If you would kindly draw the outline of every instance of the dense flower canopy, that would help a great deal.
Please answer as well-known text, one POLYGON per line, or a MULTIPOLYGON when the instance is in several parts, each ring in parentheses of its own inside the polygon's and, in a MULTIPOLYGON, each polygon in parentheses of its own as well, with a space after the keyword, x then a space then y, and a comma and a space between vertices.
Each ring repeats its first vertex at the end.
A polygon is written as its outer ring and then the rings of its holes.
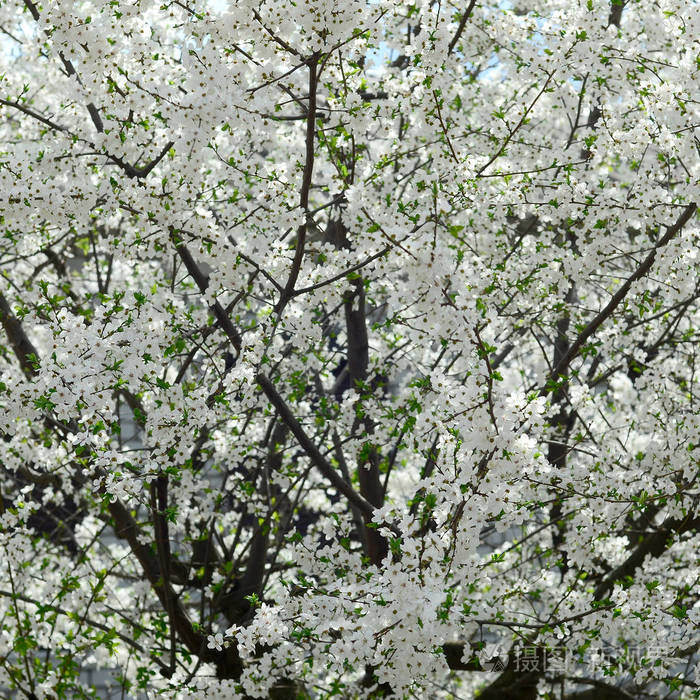
POLYGON ((181 0, 10 0, 0 4, 0 650, 0 687, 27 698, 93 698, 85 670, 102 669, 131 697, 204 698, 564 698, 697 697, 700 602, 699 374, 700 4, 692 0, 463 0, 181 0))

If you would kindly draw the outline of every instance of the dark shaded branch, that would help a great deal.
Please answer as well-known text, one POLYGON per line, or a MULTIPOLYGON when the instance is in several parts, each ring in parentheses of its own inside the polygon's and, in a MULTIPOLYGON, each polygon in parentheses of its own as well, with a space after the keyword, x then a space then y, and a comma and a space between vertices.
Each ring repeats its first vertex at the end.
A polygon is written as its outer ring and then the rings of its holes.
POLYGON ((23 372, 28 379, 37 375, 38 371, 34 361, 30 359, 33 355, 34 360, 38 360, 37 350, 26 334, 20 322, 11 309, 4 295, 0 293, 0 321, 7 336, 13 351, 19 362, 23 372))
MULTIPOLYGON (((345 294, 343 299, 345 313, 347 340, 347 365, 351 387, 365 394, 369 357, 369 345, 366 322, 364 284, 363 279, 359 278, 353 281, 354 290, 345 294)), ((372 445, 364 459, 358 460, 357 468, 361 496, 378 509, 382 506, 384 500, 379 468, 381 460, 376 446, 372 445)), ((386 540, 374 529, 370 529, 367 533, 368 556, 372 562, 378 565, 387 553, 388 548, 386 540)), ((368 437, 374 432, 374 423, 366 417, 360 421, 356 419, 353 432, 362 424, 368 437)))
MULTIPOLYGON (((171 228, 171 238, 175 246, 177 253, 182 260, 188 272, 193 278, 201 293, 205 293, 209 283, 207 276, 203 274, 183 241, 177 237, 175 231, 171 228)), ((236 355, 240 354, 242 341, 240 335, 233 325, 227 313, 219 303, 215 301, 211 308, 221 327, 236 351, 236 355)))
POLYGON ((672 534, 682 534, 698 527, 700 523, 700 518, 688 517, 684 519, 677 519, 669 518, 660 526, 658 530, 642 539, 632 551, 628 558, 609 573, 597 586, 594 593, 595 600, 599 601, 605 598, 612 590, 616 582, 622 580, 631 575, 639 568, 647 556, 657 558, 663 554, 670 545, 672 534))
MULTIPOLYGON (((207 649, 204 636, 194 630, 186 612, 175 596, 168 578, 170 553, 167 544, 167 529, 162 533, 163 521, 159 523, 161 531, 158 537, 160 541, 159 549, 165 557, 165 561, 160 562, 150 547, 141 543, 139 539, 139 528, 135 520, 119 500, 109 503, 109 511, 114 523, 115 535, 126 540, 141 566, 143 572, 163 606, 169 613, 172 624, 179 637, 191 653, 196 654, 204 660, 212 661, 216 665, 221 677, 239 677, 242 665, 237 652, 231 648, 222 652, 207 649)), ((37 362, 38 356, 36 349, 26 335, 20 323, 11 310, 4 296, 0 293, 0 319, 23 370, 29 378, 37 373, 34 362, 28 358, 32 355, 37 362)), ((167 493, 163 495, 162 483, 156 502, 162 516, 167 500, 167 493)))
POLYGON ((566 145, 565 150, 569 148, 573 142, 577 130, 580 126, 580 121, 584 98, 586 91, 586 85, 589 74, 587 73, 583 78, 579 92, 575 117, 573 122, 571 125, 571 130, 566 145))
POLYGON ((698 206, 694 203, 687 206, 676 222, 670 226, 646 258, 613 296, 606 306, 581 332, 561 359, 549 374, 540 392, 541 397, 552 391, 553 386, 566 370, 586 342, 595 332, 611 315, 626 296, 632 284, 646 274, 654 263, 657 252, 678 234, 695 213, 698 206))
MULTIPOLYGON (((564 386, 560 386, 554 393, 552 399, 552 405, 558 407, 557 414, 549 421, 555 433, 555 439, 547 442, 547 458, 555 473, 565 470, 569 449, 568 444, 570 432, 573 426, 575 418, 572 412, 566 410, 566 394, 564 386)), ((563 313, 556 325, 556 333, 553 344, 552 367, 556 367, 569 350, 569 343, 568 334, 570 323, 570 319, 568 307, 575 299, 575 288, 572 283, 565 297, 563 313)), ((562 513, 562 500, 560 496, 554 500, 550 511, 550 518, 556 524, 552 532, 553 545, 554 551, 559 552, 564 540, 564 523, 561 519, 562 513)), ((562 576, 566 570, 566 561, 562 568, 562 576)))
POLYGON ((32 1, 33 0, 24 0, 24 3, 27 8, 35 21, 38 21, 40 17, 38 10, 32 1))
POLYGON ((16 475, 25 482, 41 487, 51 486, 55 488, 60 488, 62 483, 60 478, 56 474, 44 472, 40 473, 36 473, 29 468, 21 464, 17 469, 16 475))
MULTIPOLYGON (((139 179, 147 177, 151 172, 165 156, 175 143, 170 140, 163 148, 156 158, 142 168, 138 168, 125 161, 121 158, 106 152, 97 151, 97 153, 105 156, 112 162, 124 171, 127 177, 139 179)), ((70 134, 70 131, 65 127, 51 120, 17 101, 10 101, 0 98, 0 104, 13 108, 42 123, 54 131, 70 134)), ((80 138, 80 141, 88 144, 94 148, 94 144, 90 141, 86 139, 80 138)), ((90 107, 95 108, 91 105, 87 106, 90 107)))
POLYGON ((86 107, 96 129, 100 133, 104 133, 104 127, 99 112, 93 103, 88 103, 86 107))
POLYGON ((289 276, 275 311, 279 314, 293 294, 303 260, 309 215, 308 206, 314 164, 315 124, 317 108, 318 66, 319 55, 314 55, 308 62, 309 75, 308 84, 309 93, 306 120, 305 161, 300 192, 299 206, 303 211, 305 219, 298 229, 295 253, 289 276))
POLYGON ((150 547, 141 543, 139 536, 139 528, 135 520, 118 499, 108 504, 109 512, 113 519, 115 534, 128 542, 131 550, 139 562, 144 574, 164 609, 172 606, 173 623, 179 638, 191 653, 216 665, 220 677, 237 678, 242 670, 242 664, 236 648, 233 646, 220 652, 207 648, 205 636, 195 630, 185 610, 175 595, 170 584, 162 578, 158 560, 150 547))
MULTIPOLYGON (((114 522, 114 530, 117 537, 126 540, 141 566, 146 578, 156 593, 164 608, 167 608, 167 604, 165 588, 167 584, 162 580, 159 562, 156 556, 150 547, 142 544, 139 538, 139 527, 132 516, 119 500, 109 503, 109 512, 114 522)), ((195 631, 184 609, 175 601, 176 605, 174 622, 182 640, 191 652, 198 653, 202 647, 203 637, 195 631)))
MULTIPOLYGON (((510 654, 500 676, 479 694, 480 700, 534 700, 537 696, 537 685, 541 674, 540 670, 526 671, 520 667, 521 662, 518 656, 510 654)), ((477 656, 473 655, 463 662, 464 645, 460 643, 445 643, 443 647, 443 653, 449 667, 452 671, 484 671, 477 656)), ((536 669, 543 669, 545 665, 545 649, 541 647, 533 647, 536 654, 536 669)))
POLYGON ((608 26, 614 25, 619 28, 621 23, 622 15, 625 4, 625 0, 611 0, 611 7, 608 20, 608 26))
POLYGON ((174 141, 168 141, 156 158, 142 168, 137 168, 130 164, 124 161, 119 157, 107 154, 108 158, 122 169, 129 178, 134 178, 138 179, 147 177, 150 173, 167 154, 174 144, 174 141))
POLYGON ((433 90, 432 92, 436 107, 438 120, 449 149, 451 155, 455 162, 460 163, 459 159, 448 134, 448 128, 446 123, 443 118, 440 103, 440 99, 436 90, 433 90))
POLYGON ((348 275, 364 267, 379 258, 385 255, 391 250, 391 246, 386 246, 376 253, 370 256, 363 261, 324 281, 295 290, 293 296, 298 296, 308 292, 313 291, 333 283, 341 279, 347 278, 348 275))
POLYGON ((471 0, 467 8, 461 18, 457 30, 448 47, 448 56, 454 50, 460 38, 476 4, 476 0, 471 0))
MULTIPOLYGON (((251 609, 250 603, 246 598, 254 594, 260 595, 263 587, 270 544, 270 531, 273 519, 269 516, 256 524, 250 543, 250 549, 245 570, 236 584, 235 589, 221 596, 219 606, 229 621, 236 624, 244 622, 251 609)), ((279 471, 282 465, 283 455, 282 446, 288 433, 288 427, 283 422, 273 418, 274 424, 268 443, 265 468, 261 472, 261 484, 258 490, 267 496, 273 490, 274 502, 269 504, 270 512, 275 511, 280 512, 280 505, 284 498, 268 477, 272 474, 279 471)))
POLYGON ((565 696, 564 700, 634 700, 634 696, 629 694, 622 689, 594 679, 585 679, 569 678, 570 682, 594 686, 584 691, 568 694, 565 696))
POLYGON ((253 9, 253 16, 273 40, 288 52, 296 56, 300 56, 299 52, 285 41, 276 35, 273 31, 268 28, 257 10, 253 9))
POLYGON ((174 674, 176 659, 176 625, 173 592, 170 581, 170 565, 171 559, 168 526, 166 515, 168 483, 168 475, 160 473, 151 484, 150 491, 156 549, 160 568, 161 579, 165 601, 165 607, 168 615, 170 626, 170 672, 174 674))
POLYGON ((33 118, 47 126, 54 131, 67 132, 67 128, 60 125, 43 116, 37 112, 23 105, 17 101, 13 102, 0 98, 0 104, 14 108, 33 118))
MULTIPOLYGON (((91 102, 86 105, 87 110, 96 130, 101 134, 104 130, 104 126, 96 106, 91 102)), ((58 54, 66 72, 69 77, 75 75, 76 79, 81 86, 82 83, 71 61, 64 56, 63 52, 59 51, 58 54)), ((30 12, 35 21, 39 21, 40 15, 36 6, 31 0, 24 0, 24 4, 30 12)))
POLYGON ((276 409, 280 417, 288 427, 306 453, 324 477, 343 495, 362 512, 365 517, 371 519, 375 508, 363 497, 354 491, 350 485, 337 473, 335 469, 325 458, 307 435, 283 399, 277 391, 269 378, 260 372, 257 376, 257 381, 270 402, 276 409))

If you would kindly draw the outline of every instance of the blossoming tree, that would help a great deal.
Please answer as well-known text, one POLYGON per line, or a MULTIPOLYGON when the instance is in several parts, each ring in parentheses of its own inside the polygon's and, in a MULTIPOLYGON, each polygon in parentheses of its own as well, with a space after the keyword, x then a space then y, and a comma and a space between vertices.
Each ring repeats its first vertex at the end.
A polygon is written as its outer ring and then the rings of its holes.
POLYGON ((0 433, 0 686, 24 698, 94 698, 83 670, 107 669, 126 694, 186 698, 564 698, 697 697, 699 598, 699 263, 698 259, 700 6, 692 0, 399 1, 9 0, 0 4, 0 433))

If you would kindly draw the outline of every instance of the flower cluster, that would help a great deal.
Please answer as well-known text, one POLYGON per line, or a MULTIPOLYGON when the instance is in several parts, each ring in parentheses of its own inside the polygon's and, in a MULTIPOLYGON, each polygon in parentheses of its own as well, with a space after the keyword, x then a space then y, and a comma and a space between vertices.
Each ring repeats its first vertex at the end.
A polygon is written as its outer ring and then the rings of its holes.
POLYGON ((698 564, 700 308, 698 102, 700 12, 692 0, 481 2, 277 0, 32 2, 13 0, 0 9, 0 688, 37 698, 94 697, 87 671, 98 667, 130 696, 199 697, 497 697, 506 682, 525 697, 568 698, 573 686, 614 697, 678 696, 697 685, 698 564), (659 648, 659 654, 604 656, 598 665, 513 673, 516 643, 581 660, 590 647, 659 648))

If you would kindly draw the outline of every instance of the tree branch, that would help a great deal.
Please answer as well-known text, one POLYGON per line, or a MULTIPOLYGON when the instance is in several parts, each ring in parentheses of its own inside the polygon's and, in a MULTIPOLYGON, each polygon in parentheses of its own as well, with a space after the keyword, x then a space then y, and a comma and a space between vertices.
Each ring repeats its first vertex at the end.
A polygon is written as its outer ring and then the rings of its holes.
POLYGON ((594 686, 586 690, 565 695, 564 700, 634 700, 634 696, 629 694, 622 689, 594 679, 585 679, 569 678, 571 682, 579 684, 586 684, 594 686))
POLYGON ((119 157, 110 154, 106 154, 108 158, 122 169, 129 178, 134 178, 139 179, 147 177, 151 172, 165 156, 174 145, 174 141, 168 141, 156 158, 142 168, 138 168, 124 161, 119 157))
POLYGON ((19 362, 23 372, 27 378, 31 378, 37 375, 38 371, 33 361, 28 358, 31 356, 38 358, 37 350, 26 334, 20 322, 14 314, 9 305, 4 295, 0 292, 0 321, 5 331, 13 351, 19 362))
POLYGON ((325 458, 307 435, 283 399, 277 391, 269 378, 260 372, 256 378, 259 385, 277 411, 280 417, 297 439, 298 442, 324 477, 343 495, 365 515, 370 521, 376 508, 352 489, 325 458))
POLYGON ((168 615, 170 626, 170 672, 174 674, 176 662, 176 619, 173 596, 173 592, 170 582, 170 566, 171 558, 167 519, 165 512, 167 504, 168 476, 162 473, 151 483, 150 491, 156 549, 160 571, 160 580, 165 600, 165 607, 168 615))
POLYGON ((586 342, 614 311, 626 296, 632 284, 646 274, 653 264, 658 251, 680 232, 696 211, 697 205, 693 203, 686 207, 676 222, 670 226, 651 252, 614 295, 606 306, 584 329, 575 340, 547 377, 544 385, 539 392, 540 396, 544 396, 552 391, 552 386, 563 374, 586 342))
POLYGON ((452 53, 458 42, 469 19, 476 4, 476 0, 471 0, 469 5, 463 14, 456 32, 448 47, 448 55, 452 53))
POLYGON ((613 588, 616 582, 624 579, 628 576, 632 575, 643 562, 648 555, 656 559, 665 552, 669 545, 670 536, 674 533, 681 534, 697 527, 700 523, 700 518, 689 517, 682 519, 669 518, 661 525, 657 531, 644 538, 632 551, 625 561, 610 572, 597 586, 594 593, 594 600, 599 601, 605 598, 613 588))
MULTIPOLYGON (((354 290, 345 294, 343 300, 346 324, 347 344, 347 365, 351 387, 362 391, 366 381, 369 361, 369 343, 366 323, 364 285, 362 278, 353 281, 354 290)), ((380 456, 376 447, 372 445, 367 456, 358 460, 357 468, 361 496, 378 508, 382 506, 384 499, 379 470, 380 456)), ((379 565, 389 549, 386 540, 373 528, 367 533, 368 555, 373 563, 379 565)), ((354 420, 353 433, 358 428, 360 423, 364 423, 365 433, 370 437, 374 431, 374 422, 366 417, 354 420)))
POLYGON ((37 112, 23 105, 17 101, 13 102, 0 98, 0 104, 14 108, 44 124, 54 131, 67 132, 67 128, 60 125, 43 116, 37 112))
MULTIPOLYGON (((98 110, 94 104, 90 101, 86 106, 89 115, 97 131, 101 133, 105 130, 98 110)), ((69 77, 75 75, 78 83, 83 85, 71 61, 65 57, 59 49, 58 54, 69 77)), ((36 6, 31 0, 24 0, 24 3, 35 21, 39 21, 40 15, 36 6)))
POLYGON ((139 562, 146 577, 164 609, 168 609, 170 599, 172 607, 173 621, 178 635, 189 651, 206 661, 214 662, 222 677, 238 677, 242 670, 242 664, 236 648, 233 646, 220 652, 206 648, 206 638, 194 628, 186 612, 176 597, 169 583, 162 578, 159 563, 151 548, 141 543, 139 536, 139 528, 135 520, 118 499, 109 503, 108 508, 114 522, 114 531, 117 536, 127 541, 133 553, 139 562))
POLYGON ((309 214, 308 209, 309 197, 314 165, 315 125, 317 107, 318 67, 319 55, 314 55, 308 62, 309 74, 308 87, 309 85, 308 108, 306 119, 305 161, 300 192, 299 206, 304 212, 305 220, 298 229, 295 254, 289 276, 275 311, 280 314, 290 298, 292 297, 303 259, 309 214))
MULTIPOLYGON (((178 254, 182 260, 188 272, 193 278, 201 293, 205 293, 209 283, 207 276, 203 274, 183 241, 176 236, 175 230, 171 228, 171 238, 178 254)), ((233 325, 228 315, 219 302, 215 301, 211 308, 217 319, 221 327, 236 351, 236 355, 240 354, 242 343, 241 336, 233 325)))

